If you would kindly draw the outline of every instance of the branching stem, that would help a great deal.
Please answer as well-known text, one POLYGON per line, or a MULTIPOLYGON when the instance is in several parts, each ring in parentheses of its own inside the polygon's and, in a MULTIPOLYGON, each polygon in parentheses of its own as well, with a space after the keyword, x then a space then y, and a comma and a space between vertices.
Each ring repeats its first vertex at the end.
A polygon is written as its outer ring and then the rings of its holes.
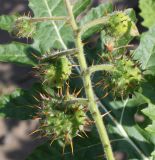
POLYGON ((29 20, 31 22, 35 22, 33 23, 38 22, 44 22, 48 21, 46 22, 51 21, 68 21, 69 19, 69 17, 63 16, 53 16, 51 17, 40 17, 36 18, 26 17, 22 17, 18 19, 18 21, 23 20, 29 20))
MULTIPOLYGON (((70 23, 75 34, 76 42, 76 47, 78 48, 79 52, 77 56, 80 66, 82 73, 84 73, 83 76, 83 81, 86 94, 87 100, 88 98, 88 103, 89 109, 95 122, 100 138, 104 148, 107 159, 108 160, 114 160, 114 158, 108 135, 103 121, 96 102, 94 96, 91 79, 91 76, 89 72, 87 72, 88 69, 84 53, 83 44, 81 38, 81 33, 78 27, 74 18, 74 17, 71 4, 70 4, 69 0, 65 0, 65 1, 70 19, 70 23)), ((86 27, 89 28, 89 27, 90 26, 86 27)))
POLYGON ((78 53, 78 49, 76 48, 72 48, 74 49, 70 49, 58 52, 57 52, 53 54, 45 56, 47 57, 43 57, 39 60, 42 62, 46 62, 50 60, 64 56, 66 56, 71 55, 69 56, 74 55, 76 55, 78 53))
POLYGON ((96 65, 91 67, 88 67, 86 72, 90 74, 94 73, 92 72, 103 71, 109 71, 110 72, 114 70, 114 66, 110 64, 104 64, 100 65, 96 65))
POLYGON ((107 24, 107 23, 109 19, 109 17, 107 16, 105 17, 99 18, 89 22, 84 25, 82 25, 84 26, 80 28, 81 35, 85 33, 86 31, 95 26, 103 24, 107 24))

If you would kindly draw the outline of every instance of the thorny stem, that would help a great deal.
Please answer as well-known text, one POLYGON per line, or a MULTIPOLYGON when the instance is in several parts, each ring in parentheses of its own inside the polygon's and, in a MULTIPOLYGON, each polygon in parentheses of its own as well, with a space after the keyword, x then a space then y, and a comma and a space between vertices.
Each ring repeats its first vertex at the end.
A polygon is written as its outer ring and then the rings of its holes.
POLYGON ((84 53, 83 44, 81 38, 81 33, 78 27, 74 18, 74 17, 71 4, 70 4, 69 0, 65 0, 65 1, 70 19, 70 22, 73 30, 75 34, 76 42, 76 46, 79 50, 79 52, 77 56, 81 69, 81 70, 83 74, 83 81, 87 98, 88 98, 88 101, 89 109, 95 122, 97 128, 102 144, 104 148, 107 159, 108 160, 114 160, 114 158, 108 135, 101 115, 98 109, 96 101, 94 97, 93 89, 92 87, 91 76, 87 71, 88 68, 87 65, 84 53))
POLYGON ((63 101, 67 104, 75 104, 76 103, 85 105, 88 104, 88 100, 84 98, 74 98, 74 99, 66 101, 63 101))
POLYGON ((70 49, 62 51, 49 55, 46 56, 41 58, 40 60, 41 62, 45 62, 50 60, 64 56, 66 56, 71 55, 69 56, 73 55, 76 55, 78 53, 78 49, 76 48, 72 48, 74 49, 70 49))
POLYGON ((40 22, 53 21, 68 21, 69 19, 69 17, 63 16, 54 16, 50 17, 44 17, 36 18, 26 17, 22 17, 16 20, 18 21, 25 20, 29 20, 31 22, 40 22))
POLYGON ((80 29, 81 34, 83 34, 88 30, 93 27, 97 25, 106 24, 109 19, 108 15, 107 17, 104 17, 96 19, 87 23, 82 27, 80 29))
POLYGON ((114 70, 114 66, 110 64, 103 64, 101 65, 97 65, 90 67, 88 67, 86 72, 90 74, 94 73, 92 72, 103 71, 113 71, 114 70))

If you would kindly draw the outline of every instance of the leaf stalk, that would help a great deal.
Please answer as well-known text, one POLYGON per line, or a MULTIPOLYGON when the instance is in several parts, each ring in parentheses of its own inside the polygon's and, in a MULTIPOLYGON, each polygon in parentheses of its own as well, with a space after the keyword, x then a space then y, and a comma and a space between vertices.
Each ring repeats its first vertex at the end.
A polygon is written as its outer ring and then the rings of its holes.
POLYGON ((42 22, 57 21, 68 21, 69 19, 69 17, 65 16, 54 16, 50 17, 40 17, 36 18, 26 17, 22 17, 18 19, 17 20, 17 21, 26 20, 27 20, 34 23, 38 22, 42 22))
POLYGON ((106 71, 110 72, 114 70, 114 66, 110 64, 103 64, 101 65, 96 65, 89 67, 88 67, 86 72, 90 74, 91 74, 98 71, 106 71))

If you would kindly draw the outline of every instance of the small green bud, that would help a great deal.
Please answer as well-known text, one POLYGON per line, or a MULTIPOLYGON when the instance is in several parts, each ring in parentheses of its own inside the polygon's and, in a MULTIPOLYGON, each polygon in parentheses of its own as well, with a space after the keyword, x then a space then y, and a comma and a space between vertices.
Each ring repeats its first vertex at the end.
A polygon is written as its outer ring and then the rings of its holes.
POLYGON ((71 73, 72 67, 72 66, 70 62, 67 57, 63 56, 65 57, 56 58, 50 63, 43 65, 42 69, 41 67, 41 72, 43 72, 43 78, 46 84, 49 84, 54 87, 61 88, 63 85, 65 80, 66 81, 69 77, 71 73))
POLYGON ((111 34, 112 34, 113 37, 119 38, 123 36, 124 34, 128 33, 132 36, 137 36, 139 34, 136 26, 129 16, 123 12, 114 12, 110 17, 107 27, 108 32, 111 34))
POLYGON ((14 25, 13 28, 12 34, 20 38, 23 37, 29 38, 33 38, 34 35, 36 30, 36 25, 31 21, 29 17, 21 17, 16 20, 14 25))
POLYGON ((140 83, 143 78, 142 79, 142 74, 139 68, 135 65, 133 61, 130 60, 125 57, 121 58, 123 59, 117 60, 114 63, 115 68, 113 72, 112 72, 107 76, 106 83, 109 84, 111 90, 114 96, 119 97, 117 98, 121 97, 123 98, 129 95, 134 93, 134 91, 138 91, 140 84, 140 83))

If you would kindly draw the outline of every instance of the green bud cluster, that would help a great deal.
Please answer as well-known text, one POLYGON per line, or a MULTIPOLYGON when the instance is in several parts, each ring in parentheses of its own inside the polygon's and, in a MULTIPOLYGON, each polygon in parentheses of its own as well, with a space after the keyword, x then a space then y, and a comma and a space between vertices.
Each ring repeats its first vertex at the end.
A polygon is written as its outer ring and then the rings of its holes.
POLYGON ((41 130, 42 134, 50 138, 53 143, 54 140, 58 140, 63 146, 67 144, 71 144, 73 138, 80 135, 80 133, 84 132, 86 126, 90 124, 90 121, 86 114, 86 107, 81 104, 78 102, 72 103, 72 100, 76 99, 75 98, 75 97, 71 95, 67 95, 67 96, 60 98, 62 97, 46 97, 43 101, 42 108, 38 114, 41 119, 40 122, 40 129, 38 130, 41 130))
POLYGON ((45 84, 48 84, 52 86, 53 87, 61 88, 63 85, 65 80, 66 81, 69 77, 71 73, 72 67, 72 66, 70 62, 67 57, 63 56, 64 57, 56 58, 49 63, 44 64, 40 65, 42 66, 40 70, 41 71, 41 75, 43 75, 43 77, 45 84))
POLYGON ((119 11, 115 12, 110 16, 109 21, 107 26, 107 30, 109 34, 111 34, 112 37, 119 38, 123 36, 124 34, 129 33, 130 33, 131 37, 132 36, 138 35, 137 29, 134 23, 128 15, 123 12, 119 11))
POLYGON ((17 19, 14 24, 12 34, 20 38, 23 37, 29 38, 33 38, 34 35, 36 30, 36 25, 31 21, 29 17, 21 17, 17 19))
POLYGON ((139 85, 142 79, 143 79, 142 76, 141 70, 136 66, 134 62, 128 59, 126 58, 128 57, 122 57, 124 58, 115 61, 114 63, 115 69, 109 74, 108 75, 106 79, 106 83, 109 84, 110 89, 115 97, 121 97, 123 98, 129 95, 134 93, 134 91, 138 91, 139 87, 139 85))

